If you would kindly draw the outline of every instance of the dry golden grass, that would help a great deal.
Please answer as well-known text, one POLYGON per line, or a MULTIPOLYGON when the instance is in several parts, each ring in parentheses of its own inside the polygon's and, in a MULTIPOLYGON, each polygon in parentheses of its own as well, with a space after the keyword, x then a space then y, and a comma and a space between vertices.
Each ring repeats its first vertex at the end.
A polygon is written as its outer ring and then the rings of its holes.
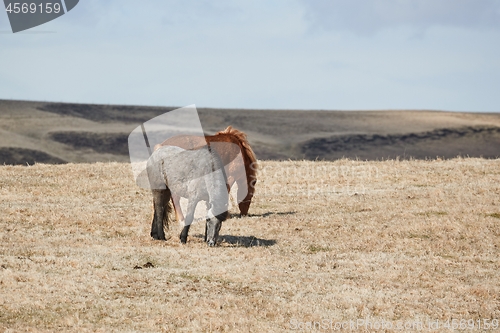
POLYGON ((150 239, 151 200, 149 192, 135 186, 128 164, 113 163, 53 165, 37 165, 29 167, 0 166, 0 331, 74 331, 127 332, 186 331, 201 332, 218 331, 267 332, 289 330, 291 320, 305 322, 325 319, 339 321, 362 318, 382 319, 388 321, 466 319, 500 319, 500 160, 456 159, 444 161, 394 161, 366 162, 343 160, 332 162, 264 162, 250 217, 232 218, 223 224, 221 246, 212 249, 202 242, 203 225, 193 224, 187 246, 178 244, 179 225, 173 224, 172 238, 166 243, 150 239), (149 262, 155 267, 134 269, 149 262))

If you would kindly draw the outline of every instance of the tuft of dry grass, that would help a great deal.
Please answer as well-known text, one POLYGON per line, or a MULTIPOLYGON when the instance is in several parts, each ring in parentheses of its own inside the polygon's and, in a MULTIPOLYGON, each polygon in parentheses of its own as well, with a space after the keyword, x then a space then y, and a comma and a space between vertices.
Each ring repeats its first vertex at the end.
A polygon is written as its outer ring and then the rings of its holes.
POLYGON ((249 217, 228 219, 222 226, 220 247, 210 248, 203 242, 204 225, 193 224, 187 246, 178 243, 179 227, 174 222, 168 242, 154 241, 149 237, 151 213, 151 193, 135 186, 129 164, 109 163, 53 165, 38 164, 30 167, 0 166, 0 331, 64 331, 143 332, 186 331, 207 332, 288 331, 297 322, 356 320, 362 318, 390 321, 465 319, 500 319, 500 229, 497 212, 500 204, 500 160, 456 159, 450 160, 368 162, 345 160, 330 162, 312 161, 263 162, 249 217))

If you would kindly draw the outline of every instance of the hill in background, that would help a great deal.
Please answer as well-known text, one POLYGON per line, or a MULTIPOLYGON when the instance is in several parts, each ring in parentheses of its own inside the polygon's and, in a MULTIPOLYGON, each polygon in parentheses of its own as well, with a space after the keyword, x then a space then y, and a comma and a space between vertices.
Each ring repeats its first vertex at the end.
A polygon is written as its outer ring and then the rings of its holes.
MULTIPOLYGON (((420 159, 440 157, 447 158, 462 156, 493 158, 500 156, 500 113, 468 113, 429 111, 338 111, 254 110, 197 108, 205 133, 212 134, 230 125, 246 132, 258 158, 262 160, 307 159, 311 160, 318 159, 333 160, 344 157, 372 160, 392 158, 413 158, 420 159)), ((127 139, 130 132, 145 121, 177 108, 37 102, 0 100, 0 164, 63 163, 67 162, 128 161, 127 139)))

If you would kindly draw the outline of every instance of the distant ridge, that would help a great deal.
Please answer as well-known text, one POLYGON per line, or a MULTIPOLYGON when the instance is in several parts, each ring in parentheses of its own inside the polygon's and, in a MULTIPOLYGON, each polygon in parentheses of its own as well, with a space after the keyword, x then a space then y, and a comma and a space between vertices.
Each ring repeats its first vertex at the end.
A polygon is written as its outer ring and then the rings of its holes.
MULTIPOLYGON (((305 159, 317 159, 332 160, 344 157, 373 160, 391 158, 449 158, 463 156, 494 158, 500 156, 500 113, 477 113, 426 111, 342 111, 258 110, 198 108, 201 123, 205 132, 212 134, 230 125, 247 133, 258 159, 264 160, 305 159)), ((103 161, 129 162, 127 139, 130 132, 141 123, 176 108, 172 107, 127 106, 113 105, 37 102, 0 100, 0 164, 66 163, 85 163, 103 161)))

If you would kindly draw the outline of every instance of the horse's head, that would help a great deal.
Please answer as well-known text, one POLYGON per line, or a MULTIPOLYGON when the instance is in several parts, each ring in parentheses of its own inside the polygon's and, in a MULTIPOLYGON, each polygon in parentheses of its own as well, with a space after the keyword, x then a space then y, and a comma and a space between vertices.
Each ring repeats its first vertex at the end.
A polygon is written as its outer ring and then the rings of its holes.
POLYGON ((227 217, 227 212, 225 212, 216 216, 212 216, 211 211, 209 213, 209 217, 207 217, 206 222, 206 237, 205 239, 209 246, 214 246, 218 243, 217 242, 222 224, 222 223, 227 217))

